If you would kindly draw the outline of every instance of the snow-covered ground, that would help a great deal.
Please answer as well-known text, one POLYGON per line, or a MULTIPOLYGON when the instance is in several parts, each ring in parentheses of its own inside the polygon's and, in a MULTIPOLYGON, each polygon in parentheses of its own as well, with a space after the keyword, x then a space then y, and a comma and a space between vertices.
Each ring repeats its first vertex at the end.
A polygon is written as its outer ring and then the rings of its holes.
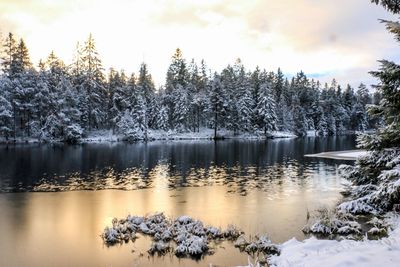
POLYGON ((377 240, 366 240, 361 241, 345 240, 341 241, 331 240, 321 240, 314 238, 310 238, 301 242, 294 239, 289 240, 281 245, 281 254, 278 256, 272 256, 270 260, 270 265, 280 267, 294 267, 298 266, 307 267, 317 267, 321 266, 328 267, 374 267, 378 266, 391 267, 399 266, 400 260, 400 217, 397 215, 392 215, 391 219, 393 228, 388 237, 377 240))
MULTIPOLYGON (((214 130, 212 129, 203 128, 198 132, 178 132, 174 131, 152 130, 148 130, 148 140, 188 140, 211 139, 214 137, 214 130)), ((114 134, 110 131, 94 131, 89 134, 88 137, 82 139, 82 142, 86 143, 91 142, 105 142, 107 141, 111 142, 122 141, 124 136, 114 134)), ((225 130, 218 130, 218 136, 223 138, 232 139, 264 139, 265 137, 264 133, 260 132, 248 133, 243 133, 236 135, 231 131, 225 130)), ((288 132, 284 132, 274 131, 269 134, 268 138, 295 138, 296 136, 292 133, 288 132)))
MULTIPOLYGON (((214 133, 213 129, 202 128, 199 132, 180 132, 174 131, 152 130, 148 130, 148 140, 202 140, 211 139, 214 137, 214 133)), ((80 143, 90 143, 113 142, 120 142, 124 140, 123 135, 114 134, 112 130, 98 130, 91 132, 85 137, 80 140, 80 143)), ((224 130, 218 130, 218 137, 229 139, 265 139, 264 132, 242 133, 235 135, 232 131, 224 130)), ((268 138, 293 138, 297 137, 293 133, 280 131, 273 131, 268 134, 268 138)), ((20 144, 27 143, 37 143, 42 142, 36 138, 17 138, 16 143, 20 144)), ((7 140, 0 138, 0 143, 15 143, 12 139, 7 140)), ((61 142, 61 140, 53 140, 53 142, 61 142)), ((310 132, 310 137, 315 135, 310 132)))

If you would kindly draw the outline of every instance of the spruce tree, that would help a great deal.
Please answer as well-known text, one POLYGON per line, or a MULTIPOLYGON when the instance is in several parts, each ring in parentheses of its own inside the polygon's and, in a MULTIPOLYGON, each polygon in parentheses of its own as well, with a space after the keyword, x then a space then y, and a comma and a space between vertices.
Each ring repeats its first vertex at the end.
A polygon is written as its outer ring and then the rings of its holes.
POLYGON ((219 128, 225 112, 226 106, 226 104, 223 93, 223 87, 220 78, 216 73, 213 78, 210 90, 210 99, 209 108, 211 116, 212 126, 214 130, 214 139, 217 139, 218 135, 217 134, 218 128, 219 128))
POLYGON ((276 107, 275 106, 274 96, 272 91, 269 85, 265 83, 260 86, 259 93, 257 109, 259 115, 261 120, 260 123, 261 129, 265 130, 264 131, 264 135, 266 136, 268 131, 275 130, 276 130, 277 118, 275 111, 276 107))
POLYGON ((106 94, 105 81, 102 64, 96 48, 94 40, 90 33, 88 40, 85 43, 82 53, 82 67, 83 65, 82 89, 86 91, 86 94, 84 106, 84 111, 86 114, 86 129, 90 131, 93 128, 97 128, 102 127, 107 115, 105 109, 107 107, 106 100, 106 94))
POLYGON ((15 63, 15 57, 17 48, 17 44, 13 34, 9 33, 7 37, 4 41, 2 55, 1 59, 2 61, 2 69, 4 73, 8 75, 8 77, 12 77, 14 75, 15 63))
MULTIPOLYGON (((13 131, 12 128, 12 120, 13 116, 12 112, 13 112, 11 103, 10 102, 2 92, 0 91, 0 132, 0 136, 4 136, 7 141, 13 131)), ((0 90, 3 89, 0 86, 0 90)))
MULTIPOLYGON (((369 109, 370 114, 373 116, 383 117, 386 125, 377 130, 374 134, 364 135, 359 138, 359 147, 369 150, 367 155, 358 159, 355 165, 343 167, 345 177, 352 180, 356 186, 351 194, 356 198, 348 202, 342 203, 339 207, 340 210, 354 213, 373 213, 376 217, 376 214, 391 211, 400 201, 400 92, 399 88, 400 80, 400 66, 394 62, 386 60, 380 60, 380 68, 376 71, 372 71, 371 74, 378 79, 378 83, 375 87, 382 96, 381 101, 369 109)), ((373 3, 380 4, 389 11, 395 14, 400 14, 400 2, 397 0, 372 0, 373 3)), ((390 32, 394 34, 397 41, 400 41, 400 22, 383 21, 390 32)))

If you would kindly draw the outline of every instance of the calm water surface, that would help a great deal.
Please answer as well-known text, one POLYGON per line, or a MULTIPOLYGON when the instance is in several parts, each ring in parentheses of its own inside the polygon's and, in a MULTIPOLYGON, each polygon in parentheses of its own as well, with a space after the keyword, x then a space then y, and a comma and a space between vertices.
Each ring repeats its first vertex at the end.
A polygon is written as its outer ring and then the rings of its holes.
POLYGON ((207 266, 211 263, 220 266, 232 266, 247 263, 247 255, 237 251, 229 241, 215 245, 216 253, 201 260, 179 259, 172 255, 161 257, 148 257, 147 251, 151 242, 149 238, 142 236, 134 243, 106 247, 99 236, 106 225, 110 225, 113 217, 124 217, 129 214, 143 215, 159 211, 174 217, 186 214, 201 220, 206 224, 223 227, 233 223, 250 235, 266 232, 274 242, 283 242, 292 237, 303 239, 302 228, 307 220, 307 212, 323 207, 333 207, 340 199, 341 181, 336 169, 343 161, 304 157, 305 154, 339 150, 354 149, 355 141, 353 137, 313 138, 260 141, 246 141, 232 140, 215 142, 203 141, 156 142, 133 144, 95 144, 76 146, 31 145, 11 147, 0 146, 0 266, 207 266))

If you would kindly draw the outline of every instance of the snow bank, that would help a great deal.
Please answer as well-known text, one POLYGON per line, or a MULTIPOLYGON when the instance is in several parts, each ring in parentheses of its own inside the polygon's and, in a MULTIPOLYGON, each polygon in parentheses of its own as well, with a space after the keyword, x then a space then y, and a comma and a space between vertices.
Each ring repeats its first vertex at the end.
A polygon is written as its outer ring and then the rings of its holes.
MULTIPOLYGON (((212 129, 203 128, 198 132, 182 132, 174 131, 154 130, 148 129, 147 136, 148 140, 202 140, 213 139, 214 135, 214 130, 212 129)), ((116 134, 111 130, 98 130, 90 132, 86 137, 79 139, 79 143, 91 143, 114 142, 118 142, 126 140, 127 138, 120 134, 116 134)), ((265 139, 266 137, 263 132, 242 133, 235 135, 232 131, 224 130, 223 129, 218 131, 218 137, 228 139, 265 139)), ((293 138, 297 137, 293 133, 287 132, 274 131, 269 133, 268 134, 267 138, 293 138)), ((38 143, 42 141, 34 138, 26 139, 22 139, 18 138, 15 143, 38 143)), ((0 143, 14 143, 11 139, 7 142, 0 138, 0 143)), ((55 139, 53 140, 46 140, 52 142, 63 142, 59 139, 55 139)))
MULTIPOLYGON (((148 129, 147 136, 149 140, 192 140, 213 139, 214 135, 214 129, 203 128, 198 132, 185 132, 157 130, 148 129)), ((125 136, 113 134, 112 131, 104 130, 102 131, 94 131, 89 134, 86 138, 82 138, 82 143, 99 142, 112 142, 123 141, 125 136)), ((218 137, 222 138, 231 139, 265 139, 266 137, 263 132, 241 133, 236 135, 231 131, 225 130, 223 129, 218 131, 218 137)), ((287 132, 283 132, 275 131, 268 134, 267 138, 292 138, 296 137, 293 133, 287 132)))
POLYGON ((391 267, 399 266, 400 258, 400 221, 399 216, 392 215, 391 219, 394 230, 390 232, 388 237, 377 240, 369 240, 365 239, 361 241, 345 240, 341 241, 331 240, 319 240, 315 238, 311 238, 300 242, 293 238, 280 246, 281 252, 280 256, 272 256, 269 262, 271 266, 286 267, 294 267, 298 266, 317 267, 321 266, 328 267, 349 267, 353 266, 366 267, 373 267, 380 266, 391 267))

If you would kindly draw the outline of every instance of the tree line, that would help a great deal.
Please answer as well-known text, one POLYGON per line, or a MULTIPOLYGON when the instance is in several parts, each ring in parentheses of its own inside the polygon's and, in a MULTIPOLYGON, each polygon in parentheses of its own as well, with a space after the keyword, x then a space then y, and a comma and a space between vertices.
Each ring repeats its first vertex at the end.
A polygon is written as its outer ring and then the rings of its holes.
POLYGON ((28 49, 22 38, 18 41, 11 32, 2 42, 0 85, 0 136, 6 139, 15 138, 39 138, 43 140, 55 139, 73 142, 95 130, 102 129, 109 129, 129 140, 147 140, 149 131, 158 130, 181 132, 199 132, 204 128, 214 129, 215 137, 218 137, 218 130, 225 129, 237 134, 248 132, 268 135, 272 131, 285 131, 292 132, 299 136, 305 136, 309 130, 321 136, 342 134, 351 131, 364 131, 381 123, 378 119, 370 119, 366 111, 369 104, 380 103, 380 93, 371 94, 363 83, 356 90, 349 85, 343 88, 334 80, 328 85, 309 78, 301 71, 289 80, 279 68, 276 72, 263 70, 257 67, 254 71, 246 70, 239 58, 233 65, 229 65, 220 72, 213 72, 208 69, 203 59, 198 65, 194 60, 188 61, 183 57, 180 48, 176 50, 167 71, 165 85, 157 89, 146 64, 142 62, 138 74, 128 74, 111 68, 106 76, 92 34, 82 45, 78 43, 72 64, 67 65, 52 52, 46 60, 41 60, 36 69, 31 62, 28 49))

